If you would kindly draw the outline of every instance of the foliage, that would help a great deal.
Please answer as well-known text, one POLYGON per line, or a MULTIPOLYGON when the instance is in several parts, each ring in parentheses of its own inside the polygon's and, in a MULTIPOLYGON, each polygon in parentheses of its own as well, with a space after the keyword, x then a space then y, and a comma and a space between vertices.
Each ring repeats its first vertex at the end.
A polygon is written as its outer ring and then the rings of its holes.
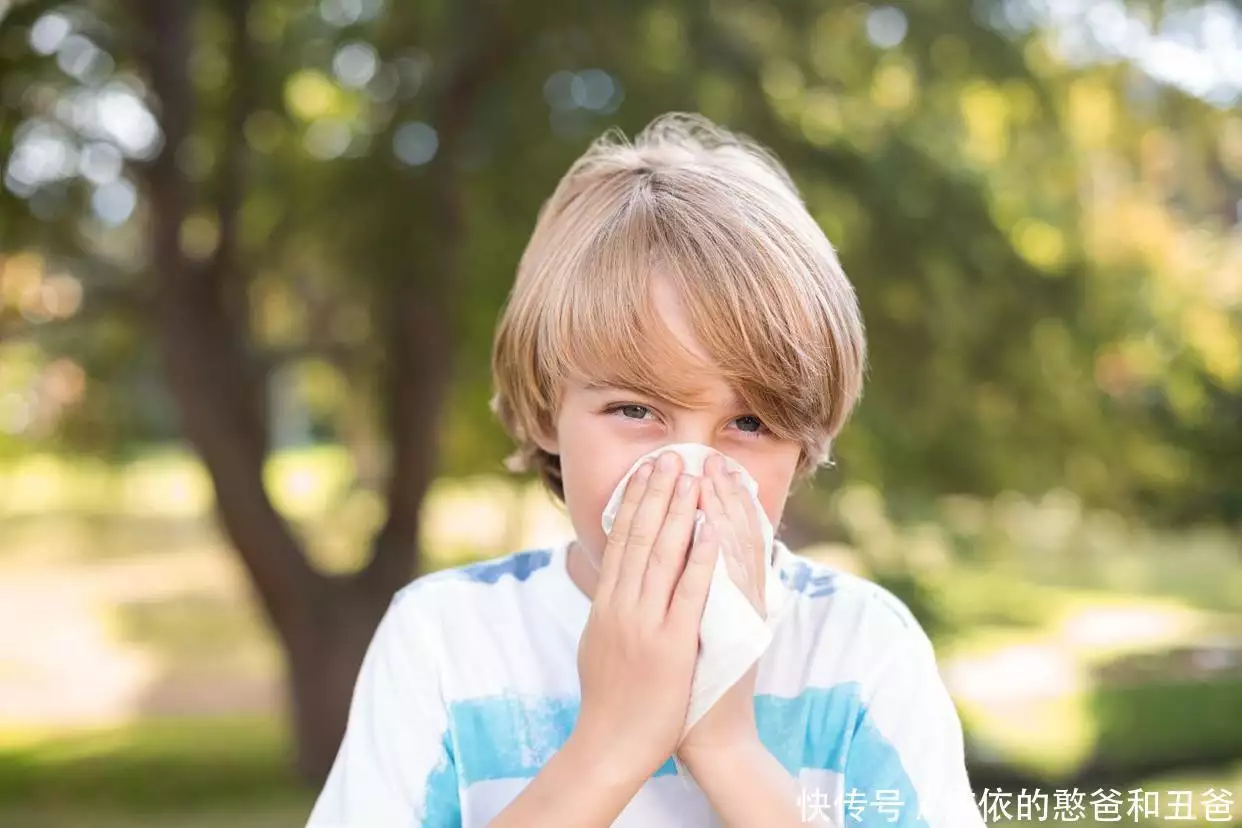
MULTIPOLYGON (((856 285, 869 331, 871 376, 861 408, 836 447, 837 475, 872 489, 929 558, 909 558, 857 502, 825 530, 889 558, 876 571, 940 632, 953 629, 951 585, 936 555, 999 563, 1004 537, 923 538, 922 510, 945 492, 991 502, 1069 490, 1084 509, 1153 524, 1216 522, 1233 532, 1242 514, 1242 254, 1237 226, 1242 195, 1242 121, 1233 109, 1238 90, 1219 83, 1180 90, 1099 38, 1098 21, 1054 19, 1049 5, 1011 0, 953 0, 899 7, 788 0, 695 0, 513 5, 484 0, 410 5, 376 0, 180 0, 127 4, 93 0, 0 0, 0 458, 41 450, 114 459, 183 437, 202 458, 218 515, 288 656, 301 771, 312 780, 327 770, 365 643, 394 589, 420 568, 421 505, 436 476, 497 471, 508 444, 488 410, 490 334, 540 204, 588 140, 614 124, 632 134, 664 110, 696 110, 761 140, 785 161, 856 285), (382 504, 352 580, 323 571, 265 477, 275 449, 319 443, 347 446, 358 488, 382 504)), ((1138 0, 1115 8, 1126 29, 1178 45, 1195 26, 1204 51, 1241 26, 1230 5, 1157 6, 1138 0)), ((811 514, 831 501, 814 488, 802 495, 811 514)))
MULTIPOLYGON (((496 9, 489 27, 463 30, 437 3, 414 10, 374 2, 324 0, 314 15, 282 0, 245 3, 253 53, 241 79, 225 2, 199 5, 190 64, 199 109, 180 163, 197 191, 180 241, 194 256, 208 256, 219 241, 218 199, 228 153, 231 95, 244 82, 253 110, 243 123, 248 178, 240 212, 255 351, 269 361, 277 440, 335 439, 364 447, 381 427, 374 397, 381 354, 373 316, 376 284, 440 267, 428 188, 440 162, 453 164, 453 187, 467 215, 459 269, 449 275, 464 295, 455 347, 461 356, 442 428, 448 472, 496 469, 505 442, 486 410, 490 330, 539 203, 586 140, 613 122, 632 132, 665 108, 696 109, 765 140, 786 160, 858 286, 872 344, 871 378, 863 406, 838 446, 841 473, 901 496, 1069 487, 1090 503, 1172 519, 1239 516, 1240 264, 1232 205, 1242 176, 1242 120, 1120 63, 1071 64, 1056 30, 1018 26, 959 0, 916 10, 808 3, 595 4, 590 19, 571 8, 496 9), (497 39, 498 53, 468 111, 446 111, 456 144, 448 146, 431 109, 474 36, 497 39)), ((7 256, 4 359, 10 422, 32 421, 17 439, 103 452, 176 433, 176 420, 154 375, 156 355, 140 324, 148 301, 142 233, 151 220, 136 177, 159 141, 142 142, 145 112, 160 112, 135 60, 135 21, 108 3, 18 3, 0 24, 4 85, 0 140, 9 178, 0 206, 0 253, 7 256), (105 89, 133 96, 129 132, 93 131, 70 107, 105 89), (53 154, 38 185, 15 183, 18 154, 41 134, 53 154), (27 306, 54 290, 81 295, 73 312, 27 306)))
POLYGON ((1156 763, 1172 768, 1187 760, 1202 764, 1235 759, 1242 754, 1242 726, 1236 713, 1237 701, 1242 695, 1242 680, 1237 676, 1169 679, 1171 671, 1163 676, 1104 689, 1096 694, 1092 704, 1097 730, 1096 762, 1106 767, 1126 769, 1156 763))

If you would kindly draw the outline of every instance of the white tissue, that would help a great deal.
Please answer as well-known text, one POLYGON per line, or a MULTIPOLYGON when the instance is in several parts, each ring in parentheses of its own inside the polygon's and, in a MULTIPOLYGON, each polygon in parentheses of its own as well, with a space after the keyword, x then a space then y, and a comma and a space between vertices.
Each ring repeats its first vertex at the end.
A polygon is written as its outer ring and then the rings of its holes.
MULTIPOLYGON (((616 487, 601 516, 604 533, 610 533, 629 479, 643 462, 668 451, 678 452, 683 461, 682 473, 703 476, 706 458, 719 453, 729 471, 738 470, 752 498, 764 538, 765 585, 764 596, 766 619, 759 614, 742 591, 729 577, 723 555, 717 558, 700 627, 700 650, 692 682, 690 703, 682 739, 702 717, 755 663, 771 643, 774 627, 784 594, 775 565, 774 531, 758 499, 758 484, 740 464, 709 446, 697 443, 681 443, 661 447, 638 458, 616 487)), ((693 537, 696 542, 707 514, 697 510, 693 537)))

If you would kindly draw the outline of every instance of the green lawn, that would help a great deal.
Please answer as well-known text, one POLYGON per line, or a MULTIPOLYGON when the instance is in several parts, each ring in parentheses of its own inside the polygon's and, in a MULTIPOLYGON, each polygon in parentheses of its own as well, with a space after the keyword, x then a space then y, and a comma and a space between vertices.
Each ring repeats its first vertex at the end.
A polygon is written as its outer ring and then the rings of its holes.
POLYGON ((309 799, 283 804, 255 804, 244 806, 227 806, 193 812, 129 813, 101 813, 72 809, 54 809, 0 808, 0 828, 304 828, 311 803, 309 799))
MULTIPOLYGON (((115 720, 139 723, 88 732, 68 721, 42 733, 16 732, 26 720, 0 717, 0 828, 155 828, 303 826, 314 796, 290 778, 286 736, 270 713, 279 703, 280 655, 209 512, 210 496, 200 467, 181 452, 166 452, 119 467, 35 457, 0 468, 0 607, 27 604, 46 640, 76 654, 57 661, 81 673, 84 654, 96 665, 145 665, 136 686, 92 684, 91 702, 107 697, 115 720), (264 711, 214 719, 216 709, 264 711), (190 710, 193 718, 166 718, 169 710, 190 710)), ((1094 753, 1116 760, 1157 756, 1215 757, 1227 763, 1240 755, 1242 720, 1231 711, 1242 688, 1242 669, 1198 666, 1192 644, 1242 640, 1236 609, 1242 599, 1242 572, 1236 567, 1236 537, 1209 528, 1172 537, 1088 516, 1057 520, 1056 502, 1014 511, 998 500, 944 506, 932 526, 900 526, 876 515, 881 531, 859 534, 857 547, 833 547, 859 565, 883 560, 882 548, 901 551, 945 633, 938 655, 972 667, 957 702, 992 757, 1052 779, 1071 772, 1094 753)), ((336 572, 354 567, 383 514, 376 494, 351 487, 348 459, 338 450, 327 448, 284 453, 268 469, 272 491, 317 564, 336 572)), ((535 537, 546 539, 557 512, 539 490, 494 480, 438 481, 428 500, 425 540, 431 569, 513 550, 535 537)), ((13 624, 13 635, 0 628, 0 680, 30 681, 43 647, 24 647, 27 632, 13 624)), ((1242 796, 1241 764, 1176 780, 1147 780, 1144 790, 1226 788, 1242 796)), ((51 697, 70 687, 59 673, 37 685, 51 697)))
POLYGON ((225 718, 205 720, 174 719, 151 721, 129 727, 68 734, 0 734, 0 826, 19 828, 53 828, 123 826, 303 826, 314 795, 298 786, 288 771, 287 740, 279 724, 267 718, 225 718))
MULTIPOLYGON (((0 827, 17 828, 299 828, 305 824, 315 793, 299 787, 287 772, 287 739, 278 723, 264 718, 154 720, 125 728, 67 735, 0 733, 0 827)), ((1144 780, 1134 785, 1148 791, 1193 790, 1197 797, 1211 786, 1242 793, 1242 763, 1231 768, 1144 780)), ((1088 820, 1076 824, 1086 827, 1113 824, 1088 820)), ((1015 826, 1023 823, 1012 821, 993 824, 1015 826)))

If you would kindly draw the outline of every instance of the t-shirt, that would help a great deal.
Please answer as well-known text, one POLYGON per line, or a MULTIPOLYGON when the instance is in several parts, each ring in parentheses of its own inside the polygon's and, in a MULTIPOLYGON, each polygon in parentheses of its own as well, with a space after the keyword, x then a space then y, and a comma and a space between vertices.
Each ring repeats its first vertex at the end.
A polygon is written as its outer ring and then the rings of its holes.
MULTIPOLYGON (((444 570, 417 578, 395 595, 371 642, 356 682, 343 741, 307 828, 375 828, 423 826, 484 826, 512 802, 572 733, 581 700, 576 651, 591 607, 588 597, 571 581, 566 565, 570 538, 545 548, 528 549, 489 561, 444 570)), ((786 603, 756 674, 755 716, 762 742, 800 784, 803 819, 826 814, 836 826, 902 826, 908 828, 977 828, 984 825, 967 777, 960 719, 939 673, 931 641, 903 603, 879 585, 795 553, 778 541, 774 546, 786 603)), ((681 828, 722 824, 691 777, 678 773, 671 757, 641 788, 613 824, 627 828, 681 828)))

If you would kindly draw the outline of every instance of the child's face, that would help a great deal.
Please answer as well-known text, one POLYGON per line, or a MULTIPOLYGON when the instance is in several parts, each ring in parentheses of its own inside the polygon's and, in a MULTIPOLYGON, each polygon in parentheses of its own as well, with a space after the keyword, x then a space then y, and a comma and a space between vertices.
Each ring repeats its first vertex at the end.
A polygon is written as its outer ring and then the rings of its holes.
MULTIPOLYGON (((778 526, 800 454, 799 444, 778 439, 761 426, 718 373, 703 371, 703 391, 710 403, 702 408, 686 409, 624 389, 588 389, 577 383, 564 387, 555 438, 542 447, 560 456, 566 504, 578 541, 596 562, 600 560, 605 543, 600 514, 618 482, 640 456, 661 446, 690 441, 708 445, 739 462, 758 483, 760 501, 772 526, 778 526)), ((689 350, 705 362, 707 358, 699 343, 693 338, 675 294, 658 282, 654 290, 655 303, 665 323, 689 350)))

